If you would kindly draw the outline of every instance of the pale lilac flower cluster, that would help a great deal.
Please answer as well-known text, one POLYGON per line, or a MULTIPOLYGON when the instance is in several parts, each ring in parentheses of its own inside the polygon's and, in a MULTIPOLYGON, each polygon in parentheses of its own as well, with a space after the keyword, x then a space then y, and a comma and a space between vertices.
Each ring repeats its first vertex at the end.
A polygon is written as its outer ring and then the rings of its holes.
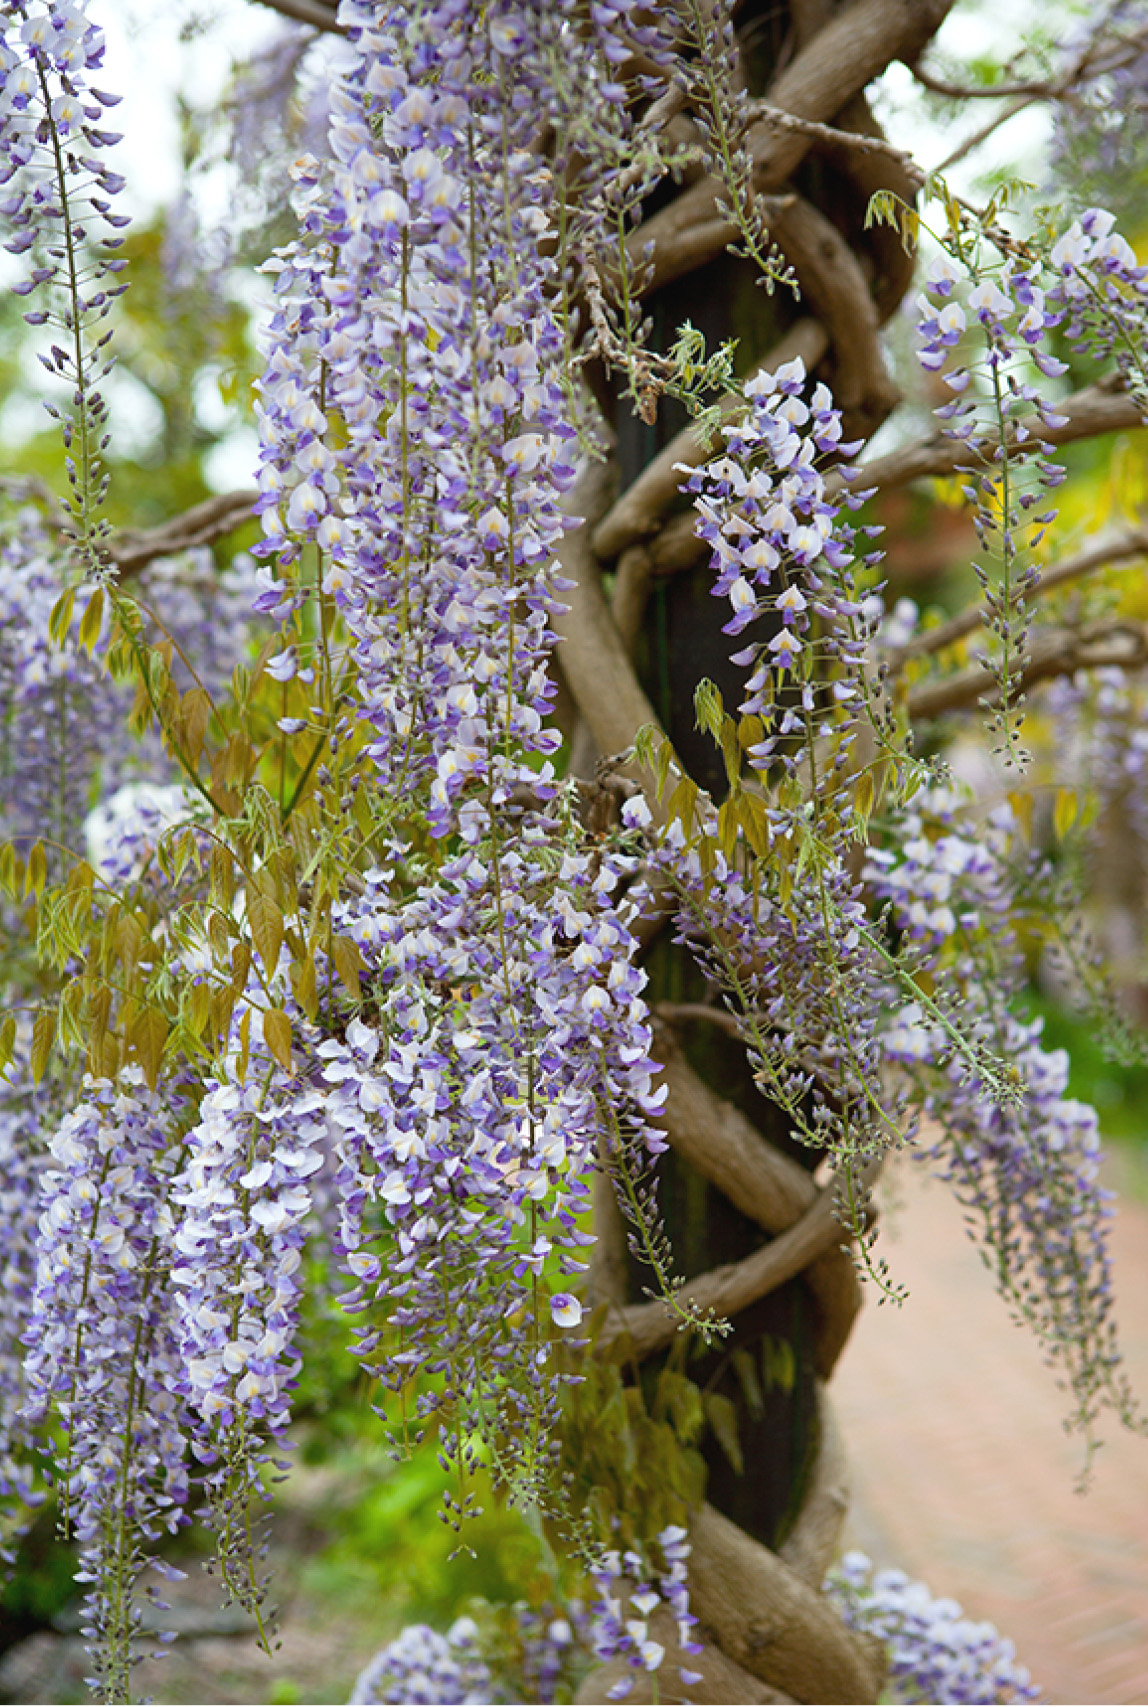
MULTIPOLYGON (((583 1639, 600 1663, 623 1658, 634 1672, 658 1673, 667 1651, 650 1633, 649 1620, 656 1611, 667 1608, 676 1623, 679 1652, 692 1656, 702 1651, 691 1635, 698 1618, 690 1612, 686 1570, 690 1547, 684 1528, 670 1525, 655 1538, 663 1564, 659 1571, 634 1550, 608 1550, 590 1573, 599 1597, 587 1609, 583 1639)), ((609 1700, 623 1700, 633 1689, 633 1679, 624 1677, 606 1693, 609 1700)), ((688 1686, 701 1681, 701 1674, 679 1665, 680 1682, 688 1686)))
POLYGON ((1056 514, 1047 496, 1066 476, 1044 432, 1065 425, 1066 418, 1031 379, 1032 367, 1049 380, 1067 373, 1067 364, 1048 348, 1050 333, 1060 328, 1077 351, 1114 359, 1133 395, 1148 401, 1142 366, 1148 276, 1104 209, 1089 208, 1052 247, 1046 259, 984 261, 941 251, 927 271, 925 293, 918 298, 919 361, 956 395, 934 412, 965 453, 958 465, 983 554, 1000 565, 996 574, 985 561, 973 564, 983 591, 987 627, 1000 641, 999 657, 992 663, 1001 701, 995 724, 1004 737, 1006 751, 1019 753, 1017 668, 1027 639, 1028 596, 1039 579, 1039 568, 1031 556, 1056 514), (969 361, 970 343, 978 353, 969 361))
POLYGON ((477 1648, 477 1627, 470 1618, 461 1618, 443 1635, 422 1624, 407 1626, 369 1662, 357 1679, 348 1701, 368 1707, 391 1707, 395 1704, 428 1704, 432 1707, 461 1704, 465 1707, 481 1707, 494 1701, 492 1677, 477 1648))
MULTIPOLYGON (((884 1149, 896 1135, 897 1096, 886 1096, 880 1070, 882 1013, 888 998, 888 974, 874 953, 861 888, 840 856, 829 859, 785 895, 778 889, 779 862, 764 863, 759 875, 746 875, 714 848, 706 865, 675 822, 662 835, 651 862, 680 899, 675 930, 739 1018, 749 1060, 761 1092, 786 1111, 795 1136, 846 1163, 884 1149)), ((789 838, 792 828, 788 812, 774 811, 774 846, 789 838)), ((701 823, 701 836, 717 842, 717 822, 712 810, 701 823)))
POLYGON ((941 1130, 918 1154, 949 1181, 981 1239, 1003 1297, 1040 1337, 1072 1393, 1074 1425, 1089 1431, 1102 1403, 1130 1411, 1115 1342, 1108 1235, 1112 1194, 1099 1184, 1100 1141, 1095 1110, 1067 1097, 1068 1056, 1041 1046, 1042 1021, 1024 1022, 1011 1010, 1025 978, 1016 925, 1022 887, 1048 883, 1017 847, 1011 808, 1000 808, 973 834, 959 831, 950 801, 938 796, 908 815, 901 850, 872 853, 867 872, 875 897, 889 901, 892 921, 917 946, 917 975, 927 974, 951 1022, 934 1001, 911 1000, 893 1012, 883 1038, 885 1052, 914 1082, 923 1108, 941 1130))
POLYGON ((104 33, 89 20, 82 0, 11 0, 4 10, 0 52, 0 216, 12 233, 5 246, 12 254, 28 256, 33 265, 15 290, 22 295, 48 288, 47 306, 26 313, 29 323, 59 328, 62 341, 51 343, 39 361, 64 388, 61 406, 46 403, 49 413, 62 420, 73 530, 79 555, 87 574, 100 574, 104 568, 99 543, 103 530, 95 516, 107 483, 100 462, 108 409, 96 387, 111 369, 105 338, 92 335, 125 287, 115 281, 126 262, 116 256, 126 218, 111 209, 124 180, 108 166, 102 152, 120 139, 100 126, 105 109, 120 99, 92 86, 88 75, 99 70, 104 56, 104 33))
POLYGON ((973 562, 986 609, 986 625, 1001 643, 995 670, 1002 704, 997 724, 1010 751, 1018 745, 1016 669, 1027 639, 1028 597, 1040 574, 1030 555, 1057 513, 1047 506, 1049 493, 1063 482, 1066 473, 1040 429, 1061 426, 1065 420, 1029 378, 1032 364, 1047 378, 1065 373, 1066 364, 1043 347, 1049 331, 1061 323, 1064 310, 1052 299, 1038 266, 974 270, 971 280, 947 252, 940 253, 927 272, 925 293, 918 298, 919 361, 927 371, 938 374, 955 398, 935 409, 946 435, 960 444, 964 456, 957 465, 985 561, 973 562), (971 340, 979 352, 970 365, 965 356, 971 340), (956 286, 967 283, 962 301, 956 286))
MULTIPOLYGON (((380 1015, 378 1026, 353 1021, 344 1037, 319 1044, 339 1165, 343 1261, 354 1286, 345 1304, 367 1314, 358 1349, 386 1385, 400 1389, 416 1367, 436 1377, 419 1398, 419 1414, 438 1408, 477 1427, 493 1402, 517 1417, 525 1442, 530 1409, 551 1404, 545 1276, 578 1274, 589 1178, 601 1145, 608 1163, 623 1167, 633 1146, 659 1147, 645 1116, 655 1110, 644 973, 633 965, 633 929, 641 900, 616 900, 618 886, 634 875, 637 855, 565 853, 556 892, 547 824, 521 823, 515 844, 497 854, 480 840, 481 816, 463 809, 463 850, 413 896, 392 900, 393 873, 368 872, 366 894, 342 908, 337 922, 372 968, 380 1015), (490 930, 494 857, 500 861, 502 931, 490 930), (384 1299, 398 1338, 380 1336, 377 1301, 384 1299), (389 1258, 370 1248, 388 1228, 389 1258)), ((578 1300, 561 1291, 550 1299, 550 1319, 559 1330, 579 1325, 578 1300)))
POLYGON ((763 744, 750 750, 757 761, 772 760, 784 738, 799 730, 804 738, 807 718, 814 711, 812 686, 781 708, 789 684, 811 682, 814 657, 820 670, 837 665, 836 703, 851 704, 857 693, 847 678, 860 666, 861 644, 856 620, 863 609, 854 592, 850 570, 856 531, 841 520, 842 507, 857 508, 863 494, 830 497, 817 457, 849 456, 858 446, 843 442, 841 417, 825 384, 817 384, 808 403, 803 398, 807 375, 799 358, 770 373, 759 373, 746 382, 747 414, 723 429, 725 452, 698 469, 687 469, 682 489, 694 495, 698 535, 712 547, 716 596, 728 597, 734 613, 724 632, 737 635, 765 616, 772 618, 773 634, 734 655, 734 662, 753 667, 741 711, 775 721, 763 744))
POLYGON ((1116 208, 1128 229, 1142 228, 1144 172, 1148 142, 1148 11, 1143 0, 1110 0, 1109 4, 1082 15, 1061 44, 1067 62, 1085 68, 1055 106, 1052 139, 1052 164, 1058 192, 1116 208))
POLYGON ((1049 304, 1063 313, 1065 333, 1075 351, 1114 359, 1131 392, 1148 412, 1148 386, 1144 374, 1144 346, 1148 322, 1148 268, 1139 265, 1130 244, 1114 229, 1116 216, 1103 208, 1088 208, 1050 250, 1049 265, 1060 276, 1049 292, 1049 304))
POLYGON ((412 22, 346 11, 356 48, 333 98, 332 146, 336 161, 302 204, 303 223, 333 247, 334 269, 304 244, 278 275, 286 298, 272 325, 272 350, 263 381, 263 523, 281 569, 309 539, 330 556, 326 582, 356 640, 361 692, 379 768, 411 790, 429 777, 431 823, 445 834, 466 786, 491 783, 497 800, 521 775, 505 747, 552 753, 557 737, 540 726, 551 696, 544 669, 553 599, 548 566, 563 525, 559 499, 574 470, 564 455, 563 335, 546 295, 552 270, 539 255, 548 174, 527 151, 533 109, 512 102, 509 139, 470 158, 470 135, 490 132, 509 53, 517 54, 516 82, 530 62, 538 19, 511 6, 492 11, 480 28, 467 7, 444 3, 412 22), (324 403, 346 423, 349 442, 341 452, 328 449, 315 384, 322 365, 324 403), (432 85, 417 58, 433 40, 437 74, 432 85), (475 83, 474 63, 489 63, 492 83, 475 83))
POLYGON ((295 1340, 302 1286, 301 1263, 311 1199, 310 1179, 323 1166, 327 1131, 321 1094, 262 1060, 260 1073, 248 1073, 241 1083, 212 1082, 205 1091, 197 1121, 185 1140, 185 1164, 173 1183, 172 1201, 184 1211, 174 1232, 173 1282, 181 1309, 180 1351, 185 1365, 184 1384, 189 1407, 222 1436, 252 1424, 281 1436, 289 1422, 290 1392, 300 1366, 295 1340))
POLYGON ((43 1132, 52 1115, 52 1092, 48 1085, 33 1086, 29 1070, 30 1024, 25 1023, 18 1034, 14 1059, 0 1082, 0 1223, 3 1227, 3 1253, 0 1259, 0 1556, 8 1560, 10 1547, 26 1521, 30 1507, 38 1497, 35 1431, 23 1413, 27 1397, 23 1337, 29 1320, 34 1290, 41 1176, 48 1159, 43 1146, 43 1132))
POLYGON ((57 1473, 63 1516, 80 1545, 80 1581, 89 1583, 85 1627, 101 1690, 107 1699, 125 1699, 138 1619, 133 1589, 148 1563, 144 1545, 186 1523, 189 1479, 179 1391, 178 1309, 169 1281, 173 1220, 170 1193, 177 1156, 167 1127, 181 1100, 171 1085, 162 1094, 149 1092, 135 1069, 124 1069, 117 1084, 89 1080, 83 1100, 67 1115, 48 1146, 50 1154, 41 1176, 35 1283, 25 1331, 26 1417, 35 1424, 57 1421, 66 1439, 57 1473))
POLYGON ((1000 1636, 993 1624, 969 1620, 955 1600, 934 1597, 923 1583, 912 1581, 900 1570, 877 1570, 862 1552, 848 1552, 826 1581, 825 1590, 851 1629, 878 1637, 888 1647, 889 1669, 886 1687, 890 1701, 909 1703, 992 1704, 1035 1702, 1040 1696, 1026 1668, 1016 1663, 1014 1644, 1000 1636))
POLYGON ((520 1603, 514 1607, 517 1646, 515 1674, 522 1700, 545 1707, 558 1699, 559 1690, 571 1683, 571 1670, 581 1651, 575 1632, 584 1622, 581 1602, 574 1602, 561 1611, 552 1605, 539 1609, 520 1603))
POLYGON ((1053 713, 1060 742, 1070 758, 1069 769, 1078 785, 1095 791, 1102 813, 1116 806, 1122 823, 1130 828, 1148 859, 1148 684, 1135 674, 1115 667, 1092 671, 1070 683, 1054 684, 1055 697, 1053 713))
POLYGON ((338 1134, 343 1259, 353 1283, 347 1307, 366 1312, 358 1350, 387 1387, 400 1391, 416 1369, 430 1375, 418 1408, 442 1413, 444 1451, 497 1415, 524 1452, 540 1431, 526 1420, 553 1405, 549 1333, 577 1325, 581 1306, 568 1290, 546 1303, 549 1271, 576 1272, 588 1174, 602 1148, 619 1169, 633 1146, 652 1148, 650 1035, 634 953, 639 894, 616 897, 635 872, 635 854, 586 853, 549 761, 559 737, 542 725, 553 693, 546 671, 557 585, 551 561, 564 524, 560 498, 571 479, 556 266, 543 252, 556 196, 551 171, 530 151, 541 90, 567 13, 505 2, 479 12, 457 0, 410 9, 345 4, 348 46, 332 91, 331 163, 302 162, 295 179, 302 237, 281 256, 262 398, 262 518, 270 556, 258 605, 281 616, 315 596, 298 565, 315 555, 320 598, 334 601, 350 634, 370 752, 386 797, 459 851, 425 858, 395 834, 387 861, 337 920, 374 974, 383 1024, 357 1023, 321 1046, 328 1113, 338 1134))
POLYGON ((122 886, 139 878, 144 869, 153 864, 162 835, 173 826, 189 820, 193 804, 183 786, 130 782, 104 797, 84 821, 84 836, 88 858, 99 875, 112 885, 122 886))
MULTIPOLYGON (((515 1700, 536 1703, 553 1702, 559 1684, 570 1681, 572 1663, 625 1661, 633 1674, 612 1686, 607 1699, 620 1701, 631 1693, 635 1674, 654 1673, 664 1689, 667 1649, 651 1635, 650 1622, 656 1613, 668 1613, 674 1624, 678 1661, 702 1651, 692 1635, 698 1619, 690 1612, 686 1570, 690 1547, 685 1529, 670 1525, 655 1538, 649 1558, 634 1550, 607 1549, 588 1572, 598 1595, 592 1601, 533 1609, 521 1603, 510 1610, 515 1628, 512 1659, 497 1662, 500 1675, 505 1674, 515 1700)), ((408 1626, 361 1672, 350 1698, 352 1703, 487 1703, 496 1700, 494 1678, 482 1655, 478 1626, 469 1618, 459 1619, 444 1636, 423 1625, 408 1626)), ((679 1663, 678 1676, 687 1687, 699 1682, 702 1675, 679 1663)))
POLYGON ((78 847, 96 776, 105 763, 124 751, 123 698, 97 663, 70 639, 62 646, 52 644, 48 636, 49 615, 62 589, 61 567, 39 513, 29 508, 18 511, 0 534, 0 821, 4 834, 25 845, 41 836, 72 850, 78 847))
MULTIPOLYGON (((93 189, 108 199, 119 192, 123 181, 98 154, 120 138, 99 128, 105 109, 121 99, 88 86, 88 74, 101 70, 104 53, 104 33, 88 19, 84 0, 8 0, 0 46, 0 119, 5 143, 0 181, 10 189, 0 211, 15 233, 4 246, 12 254, 27 254, 69 219, 91 218, 118 231, 128 222, 124 216, 111 213, 111 202, 94 196, 93 189), (60 140, 69 169, 77 175, 83 200, 69 213, 61 206, 52 150, 53 135, 60 140)), ((26 283, 16 288, 22 296, 57 276, 59 265, 37 266, 26 283)), ((121 239, 103 237, 103 250, 118 248, 121 239)), ((87 305, 98 316, 105 307, 102 300, 87 305)), ((117 264, 104 259, 105 271, 120 270, 117 264)))

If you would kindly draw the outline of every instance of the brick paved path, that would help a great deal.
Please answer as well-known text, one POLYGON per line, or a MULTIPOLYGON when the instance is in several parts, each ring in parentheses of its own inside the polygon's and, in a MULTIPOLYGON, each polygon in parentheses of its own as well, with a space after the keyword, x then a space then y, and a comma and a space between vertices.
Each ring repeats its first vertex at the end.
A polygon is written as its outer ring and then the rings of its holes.
MULTIPOLYGON (((962 1225, 960 1213, 943 1186, 923 1179, 921 1169, 904 1162, 896 1170, 884 1249, 895 1275, 913 1294, 902 1309, 871 1306, 864 1312, 832 1385, 853 1468, 854 1502, 849 1539, 883 1565, 896 1565, 961 1601, 970 1616, 990 1619, 1009 1636, 1050 1703, 1148 1703, 1148 1441, 1108 1426, 1089 1494, 1073 1492, 1081 1457, 1079 1443, 1061 1431, 1062 1395, 1029 1338, 1011 1323, 962 1225)), ((1114 1236, 1118 1311, 1130 1379, 1148 1409, 1148 1205, 1129 1200, 1119 1210, 1114 1236)))

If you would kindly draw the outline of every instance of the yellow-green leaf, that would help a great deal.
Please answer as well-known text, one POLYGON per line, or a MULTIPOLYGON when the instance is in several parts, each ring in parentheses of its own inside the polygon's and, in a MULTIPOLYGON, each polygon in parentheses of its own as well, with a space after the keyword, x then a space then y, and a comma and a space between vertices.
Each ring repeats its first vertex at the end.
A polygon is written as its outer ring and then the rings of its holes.
POLYGON ((1058 839, 1063 839, 1074 825, 1078 815, 1078 800, 1075 791, 1062 787, 1057 790, 1053 812, 1053 825, 1055 834, 1058 839))
POLYGON ((212 1006, 212 989, 210 983, 205 980, 192 986, 185 999, 184 1006, 186 1022, 194 1035, 201 1038, 207 1027, 210 1019, 212 1006))
POLYGON ((100 635, 102 626, 105 596, 103 586, 96 586, 89 599, 78 630, 79 644, 90 653, 100 635))
POLYGON ((318 1011, 318 996, 314 963, 309 952, 305 952, 292 968, 292 988, 297 1001, 309 1018, 314 1019, 318 1011))
POLYGON ((182 699, 183 737, 188 756, 193 764, 198 764, 206 738, 212 710, 211 699, 206 690, 200 687, 194 687, 186 691, 182 699))
POLYGON ((872 770, 865 770, 857 781, 855 800, 855 808, 862 827, 867 826, 875 801, 876 789, 872 770))
POLYGON ((49 616, 48 632, 50 641, 57 646, 64 646, 71 624, 75 595, 75 588, 68 588, 56 599, 49 616))
POLYGON ((291 1049, 292 1041, 292 1029, 290 1020, 285 1012, 279 1008, 265 1009, 262 1016, 262 1028, 264 1040, 273 1057, 285 1070, 290 1071, 292 1063, 291 1049))
POLYGON ((247 896, 247 916, 253 941, 268 974, 273 976, 277 970, 284 931, 282 911, 274 900, 258 888, 250 887, 247 896))
POLYGON ((56 1027, 55 1014, 49 1011, 41 1011, 34 1022, 30 1058, 30 1070, 34 1083, 39 1083, 43 1076, 47 1066, 55 1036, 56 1027))
POLYGON ((0 1074, 6 1071, 13 1058, 17 1032, 17 1028, 15 1016, 8 1013, 0 1024, 0 1074))
POLYGON ((38 899, 44 890, 47 874, 46 855, 42 841, 37 840, 30 851, 27 862, 24 890, 26 894, 34 892, 38 899))
POLYGON ((161 1009, 152 1007, 144 1009, 132 1025, 129 1040, 136 1053, 149 1085, 154 1089, 158 1081, 164 1048, 170 1031, 168 1019, 161 1009))
POLYGON ((349 993, 356 999, 360 996, 360 976, 363 965, 358 945, 348 936, 336 935, 332 943, 332 956, 337 974, 349 993))

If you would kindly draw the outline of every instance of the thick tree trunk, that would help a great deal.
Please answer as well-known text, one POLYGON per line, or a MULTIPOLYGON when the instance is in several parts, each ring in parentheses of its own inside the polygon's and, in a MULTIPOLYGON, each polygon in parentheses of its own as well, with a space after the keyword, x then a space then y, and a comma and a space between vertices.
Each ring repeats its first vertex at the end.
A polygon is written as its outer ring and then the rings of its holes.
MULTIPOLYGON (((689 956, 653 922, 645 956, 669 1096, 663 1124, 671 1145, 659 1168, 662 1207, 677 1266, 694 1298, 714 1301, 732 1320, 731 1335, 687 1365, 692 1380, 733 1407, 737 1438, 710 1430, 701 1443, 708 1470, 707 1500, 691 1521, 691 1590, 704 1644, 690 1701, 874 1701, 881 1667, 872 1647, 848 1633, 820 1592, 848 1504, 844 1460, 824 1387, 859 1307, 860 1287, 831 1206, 811 1177, 820 1157, 791 1139, 786 1119, 758 1091, 718 1000, 689 956)), ((907 289, 913 265, 891 233, 863 229, 868 200, 881 187, 911 200, 914 187, 895 158, 772 128, 756 138, 758 186, 787 198, 770 231, 801 280, 801 300, 756 288, 751 264, 722 253, 730 232, 714 217, 714 185, 697 181, 651 212, 634 243, 654 242, 654 288, 647 305, 663 349, 686 318, 705 333, 708 347, 735 336, 740 374, 799 356, 832 386, 853 436, 869 436, 890 412, 897 395, 882 361, 877 331, 907 289)), ((728 707, 740 700, 743 672, 729 661, 724 608, 710 596, 711 575, 691 544, 674 464, 708 455, 679 406, 663 404, 651 425, 617 406, 615 481, 592 475, 579 495, 587 520, 566 542, 564 569, 576 583, 562 624, 561 664, 580 719, 573 741, 575 763, 589 776, 596 757, 623 753, 642 723, 659 721, 695 782, 720 799, 725 773, 715 745, 694 728, 694 689, 703 676, 716 682, 728 707)), ((789 8, 747 0, 736 17, 748 89, 799 115, 872 137, 879 134, 863 89, 893 58, 919 55, 952 2, 792 0, 789 8)), ((647 1368, 665 1359, 677 1332, 661 1304, 643 1302, 650 1276, 626 1252, 616 1210, 603 1192, 591 1292, 611 1308, 599 1345, 647 1368)), ((602 1701, 618 1668, 594 1672, 579 1700, 602 1701)))

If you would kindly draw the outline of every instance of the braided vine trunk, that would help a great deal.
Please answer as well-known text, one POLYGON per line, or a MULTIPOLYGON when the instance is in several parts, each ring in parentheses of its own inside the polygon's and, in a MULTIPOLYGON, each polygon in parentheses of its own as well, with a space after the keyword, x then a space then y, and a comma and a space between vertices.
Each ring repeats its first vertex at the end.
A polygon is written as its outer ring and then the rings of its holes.
MULTIPOLYGON (((678 1273, 698 1303, 712 1305, 732 1323, 729 1335, 689 1360, 664 1306, 645 1300, 650 1277, 632 1256, 609 1188, 600 1192, 592 1296, 609 1310, 597 1349, 651 1393, 668 1361, 701 1390, 706 1499, 691 1517, 691 1598, 704 1647, 683 1698, 700 1702, 859 1702, 877 1699, 881 1661, 873 1646, 847 1632, 820 1592, 848 1508, 845 1463, 826 1386, 861 1303, 861 1288, 830 1198, 813 1178, 820 1156, 790 1139, 787 1119, 759 1093, 720 998, 667 928, 651 921, 645 957, 668 1096, 662 1124, 671 1146, 659 1165, 661 1203, 678 1273)), ((886 188, 911 203, 914 188, 893 156, 773 125, 753 137, 757 188, 777 197, 769 230, 799 279, 801 296, 758 289, 752 263, 731 256, 711 181, 688 181, 650 207, 635 245, 653 244, 648 311, 663 349, 686 319, 705 333, 708 348, 736 337, 739 376, 795 358, 831 386, 851 438, 869 438, 897 402, 877 336, 909 286, 913 263, 890 228, 864 229, 869 198, 886 188)), ((674 466, 707 455, 679 408, 663 400, 655 422, 639 422, 602 382, 598 390, 617 444, 613 469, 586 477, 575 503, 586 522, 568 541, 563 569, 575 582, 559 655, 578 719, 573 734, 574 768, 610 787, 610 762, 648 721, 664 727, 686 771, 717 800, 725 792, 721 754, 694 723, 694 689, 703 677, 716 682, 728 708, 739 703, 744 672, 729 662, 725 603, 711 598, 708 554, 697 544, 674 466)), ((941 23, 952 0, 747 1, 736 12, 747 89, 796 116, 868 138, 881 137, 864 89, 894 58, 915 59, 941 23)), ((592 1674, 578 1700, 599 1702, 628 1669, 619 1662, 592 1674)), ((677 1636, 667 1616, 651 1633, 673 1651, 677 1636)), ((627 1699, 653 1700, 644 1676, 627 1699)))

